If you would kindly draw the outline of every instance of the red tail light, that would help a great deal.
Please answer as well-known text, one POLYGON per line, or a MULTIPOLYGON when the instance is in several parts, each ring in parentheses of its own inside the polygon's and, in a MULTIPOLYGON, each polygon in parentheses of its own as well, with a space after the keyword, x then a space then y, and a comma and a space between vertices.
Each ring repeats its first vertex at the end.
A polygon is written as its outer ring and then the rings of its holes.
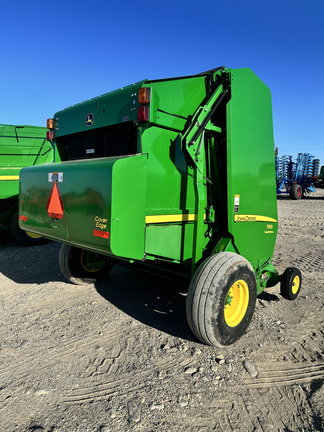
POLYGON ((47 141, 52 141, 54 137, 54 133, 51 129, 51 131, 47 131, 46 137, 47 141))
POLYGON ((139 107, 138 112, 138 121, 142 122, 146 122, 149 121, 149 107, 147 105, 143 105, 139 107))

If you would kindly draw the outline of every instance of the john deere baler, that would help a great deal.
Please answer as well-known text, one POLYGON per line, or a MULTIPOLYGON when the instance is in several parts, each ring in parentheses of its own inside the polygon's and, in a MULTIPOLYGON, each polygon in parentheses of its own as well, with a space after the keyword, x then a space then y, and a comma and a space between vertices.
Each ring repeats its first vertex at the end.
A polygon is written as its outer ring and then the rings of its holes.
POLYGON ((63 243, 59 257, 61 271, 73 283, 92 283, 110 271, 114 263, 138 263, 153 270, 191 277, 187 300, 187 314, 189 325, 200 340, 211 345, 226 345, 234 342, 245 332, 253 313, 257 293, 281 280, 281 292, 285 298, 296 298, 300 289, 301 275, 298 269, 288 268, 281 277, 271 263, 278 228, 271 98, 270 91, 258 77, 248 69, 229 70, 221 67, 198 75, 152 81, 146 80, 57 112, 47 123, 51 131, 48 138, 56 144, 62 163, 23 169, 20 178, 20 227, 63 243))

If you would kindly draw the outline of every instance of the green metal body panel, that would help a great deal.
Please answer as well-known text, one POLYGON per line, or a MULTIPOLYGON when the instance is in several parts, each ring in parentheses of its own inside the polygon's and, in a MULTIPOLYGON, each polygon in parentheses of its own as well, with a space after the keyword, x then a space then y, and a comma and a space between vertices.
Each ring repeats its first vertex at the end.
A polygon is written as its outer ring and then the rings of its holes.
POLYGON ((15 125, 5 125, 1 124, 0 127, 0 224, 6 226, 10 221, 12 214, 18 210, 19 178, 20 171, 23 167, 43 164, 53 162, 54 158, 60 161, 58 151, 54 156, 52 144, 45 140, 47 129, 43 127, 15 125))
POLYGON ((197 77, 193 78, 185 78, 180 80, 176 80, 153 81, 144 85, 152 89, 150 106, 151 110, 150 122, 162 127, 175 130, 179 132, 183 130, 188 119, 196 109, 206 95, 205 82, 204 77, 197 77))
POLYGON ((324 166, 321 166, 320 173, 318 177, 319 179, 324 180, 324 166))
POLYGON ((254 267, 259 267, 272 257, 278 227, 277 216, 277 205, 275 175, 275 166, 273 161, 274 149, 274 144, 272 120, 271 97, 269 89, 249 69, 233 70, 231 76, 231 99, 227 105, 227 149, 228 219, 228 232, 232 234, 237 251, 251 262, 254 267), (235 207, 235 196, 239 197, 239 205, 235 207), (237 222, 233 220, 236 215, 237 222))
POLYGON ((37 165, 53 161, 53 153, 51 144, 46 141, 46 128, 33 126, 0 125, 0 199, 5 199, 17 197, 19 192, 19 173, 22 168, 26 166, 37 165))
POLYGON ((57 122, 57 127, 55 133, 57 138, 58 137, 88 130, 121 123, 128 121, 136 121, 139 104, 137 95, 139 90, 146 81, 143 81, 103 95, 70 107, 56 113, 54 117, 57 122), (90 113, 93 115, 93 120, 87 124, 87 119, 90 113))
POLYGON ((175 262, 183 262, 192 258, 192 241, 194 233, 194 223, 187 223, 185 224, 167 224, 155 226, 150 224, 146 229, 145 251, 148 256, 155 257, 167 257, 175 262))
POLYGON ((55 113, 57 124, 54 132, 62 158, 68 159, 66 145, 74 146, 73 160, 58 164, 23 169, 20 182, 20 214, 24 217, 19 226, 47 237, 125 260, 148 260, 175 262, 192 272, 206 256, 221 250, 234 251, 244 256, 252 263, 258 277, 258 290, 263 289, 266 277, 261 278, 264 273, 273 271, 270 267, 277 231, 277 212, 271 98, 269 89, 248 69, 229 70, 223 69, 190 77, 151 81, 147 80, 55 113), (57 182, 64 210, 61 218, 52 217, 48 210, 53 184, 48 181, 48 173, 61 173, 61 181, 57 182), (146 104, 148 115, 147 121, 137 121, 137 115, 141 105, 138 101, 139 90, 144 87, 150 89, 150 101, 146 104), (105 149, 105 157, 91 159, 100 146, 105 149), (85 152, 76 153, 83 146, 89 154, 85 160, 85 152), (126 148, 129 157, 121 157, 126 148), (122 136, 120 128, 129 131, 122 136))

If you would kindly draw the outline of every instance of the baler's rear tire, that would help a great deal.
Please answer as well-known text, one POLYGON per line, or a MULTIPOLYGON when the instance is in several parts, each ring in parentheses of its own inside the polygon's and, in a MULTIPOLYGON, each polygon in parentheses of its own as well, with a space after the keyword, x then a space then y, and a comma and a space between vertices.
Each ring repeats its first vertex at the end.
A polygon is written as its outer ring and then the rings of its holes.
POLYGON ((110 272, 113 266, 112 260, 100 254, 83 250, 83 249, 75 247, 70 245, 62 244, 59 253, 59 265, 62 273, 67 280, 72 283, 78 285, 84 285, 93 284, 102 279, 110 272))
POLYGON ((286 299, 291 300, 295 300, 300 293, 302 278, 300 270, 296 268, 288 267, 284 272, 281 278, 280 291, 281 295, 286 299))
POLYGON ((220 347, 232 344, 244 334, 251 320, 254 311, 257 293, 256 278, 252 265, 244 258, 238 254, 227 252, 220 252, 208 258, 197 269, 190 284, 187 297, 186 309, 188 324, 197 338, 204 343, 214 346, 220 347))
POLYGON ((17 210, 12 216, 10 221, 9 230, 10 228, 10 233, 13 239, 18 245, 35 246, 43 244, 48 241, 43 236, 30 232, 22 230, 19 226, 19 214, 17 210))
POLYGON ((303 190, 301 186, 297 184, 292 184, 292 185, 289 191, 290 197, 293 200, 298 200, 302 198, 303 194, 303 190))

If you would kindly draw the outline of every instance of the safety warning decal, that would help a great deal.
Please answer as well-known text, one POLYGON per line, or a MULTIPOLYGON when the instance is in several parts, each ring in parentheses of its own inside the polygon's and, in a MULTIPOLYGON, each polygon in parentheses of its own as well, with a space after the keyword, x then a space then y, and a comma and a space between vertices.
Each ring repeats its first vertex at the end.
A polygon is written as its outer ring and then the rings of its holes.
POLYGON ((240 195, 235 195, 234 200, 234 211, 235 213, 239 212, 239 205, 240 199, 240 195))
POLYGON ((48 202, 47 207, 47 212, 49 217, 53 218, 62 219, 63 217, 64 212, 64 208, 60 192, 59 187, 57 182, 54 182, 52 188, 48 202))

